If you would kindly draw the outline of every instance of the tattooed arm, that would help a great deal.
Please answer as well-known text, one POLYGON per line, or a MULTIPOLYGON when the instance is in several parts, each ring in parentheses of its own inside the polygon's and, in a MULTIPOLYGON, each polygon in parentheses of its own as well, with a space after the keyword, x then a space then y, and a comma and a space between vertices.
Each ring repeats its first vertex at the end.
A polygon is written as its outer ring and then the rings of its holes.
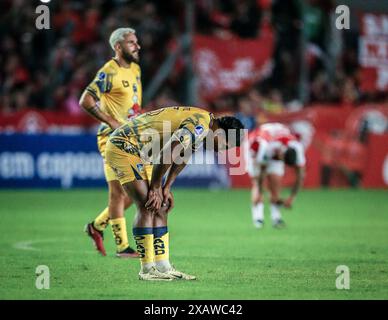
POLYGON ((114 129, 118 128, 121 124, 115 119, 109 115, 101 111, 98 105, 97 106, 97 101, 95 97, 90 93, 86 90, 85 90, 82 95, 79 102, 80 106, 88 113, 93 117, 99 121, 107 124, 113 129, 114 129))

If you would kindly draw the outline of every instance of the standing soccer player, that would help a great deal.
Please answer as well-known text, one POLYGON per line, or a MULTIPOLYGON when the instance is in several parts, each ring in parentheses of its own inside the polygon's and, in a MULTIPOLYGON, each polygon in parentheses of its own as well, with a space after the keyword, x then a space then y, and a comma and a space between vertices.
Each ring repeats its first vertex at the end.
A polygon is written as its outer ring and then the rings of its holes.
POLYGON ((251 203, 252 217, 254 225, 258 229, 263 227, 264 221, 263 187, 266 177, 270 194, 270 206, 271 218, 273 227, 280 228, 285 226, 280 210, 281 206, 290 208, 303 182, 305 162, 304 147, 294 134, 293 135, 288 127, 279 123, 267 123, 250 133, 244 148, 247 167, 247 171, 251 179, 252 184, 251 195, 251 203), (291 191, 290 195, 285 201, 280 198, 282 179, 285 172, 285 164, 294 168, 296 173, 296 179, 291 191))
POLYGON ((132 116, 139 115, 142 96, 142 89, 140 77, 139 56, 140 47, 134 29, 128 28, 119 28, 112 33, 109 40, 110 45, 116 56, 110 60, 98 71, 96 76, 83 93, 80 99, 80 104, 88 113, 101 122, 97 135, 98 148, 104 160, 104 171, 109 191, 109 199, 108 206, 90 223, 85 226, 85 232, 90 236, 99 252, 105 257, 106 253, 103 242, 103 233, 109 222, 111 225, 117 249, 116 257, 138 257, 137 253, 129 245, 124 212, 131 204, 131 200, 125 193, 111 168, 105 163, 105 151, 106 143, 110 134, 132 116))
POLYGON ((176 270, 170 263, 169 256, 169 236, 167 222, 167 214, 174 205, 171 187, 178 174, 182 171, 190 157, 192 152, 196 151, 205 138, 214 145, 214 151, 223 150, 240 145, 240 130, 244 128, 238 119, 231 117, 216 118, 210 113, 199 108, 191 107, 169 107, 143 114, 133 118, 110 135, 106 148, 106 162, 112 167, 126 192, 136 204, 137 211, 133 225, 133 233, 138 252, 140 256, 141 268, 139 275, 139 280, 170 280, 175 279, 194 280, 196 277, 176 270), (227 133, 230 129, 235 133, 231 138, 227 133), (162 179, 167 172, 167 176, 163 185, 162 179))

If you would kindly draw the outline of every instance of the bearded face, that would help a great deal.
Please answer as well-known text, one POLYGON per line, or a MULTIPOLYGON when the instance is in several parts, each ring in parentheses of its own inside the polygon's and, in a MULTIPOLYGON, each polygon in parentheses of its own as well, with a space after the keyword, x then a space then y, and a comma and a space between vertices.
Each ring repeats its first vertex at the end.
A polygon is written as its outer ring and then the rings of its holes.
POLYGON ((134 62, 138 63, 139 61, 139 55, 140 47, 137 41, 137 38, 135 34, 129 33, 124 36, 124 40, 119 42, 119 45, 121 50, 119 51, 122 58, 128 63, 134 62))

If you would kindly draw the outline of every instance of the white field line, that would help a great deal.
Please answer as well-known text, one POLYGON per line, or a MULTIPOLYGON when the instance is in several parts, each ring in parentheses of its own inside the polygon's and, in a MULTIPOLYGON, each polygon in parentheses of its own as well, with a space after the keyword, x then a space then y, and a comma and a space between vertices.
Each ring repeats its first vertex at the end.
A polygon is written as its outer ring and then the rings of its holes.
MULTIPOLYGON (((20 241, 13 244, 12 247, 19 250, 32 251, 38 252, 43 250, 40 248, 36 248, 36 244, 41 243, 54 242, 58 242, 58 239, 46 239, 42 240, 30 240, 20 241)), ((87 251, 82 252, 75 250, 61 250, 62 253, 73 253, 92 254, 96 254, 95 252, 87 251)))

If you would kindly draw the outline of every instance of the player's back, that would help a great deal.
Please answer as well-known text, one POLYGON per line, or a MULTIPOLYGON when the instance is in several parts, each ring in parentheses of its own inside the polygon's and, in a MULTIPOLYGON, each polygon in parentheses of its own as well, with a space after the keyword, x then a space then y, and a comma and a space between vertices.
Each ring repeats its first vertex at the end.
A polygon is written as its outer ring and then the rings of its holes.
POLYGON ((194 138, 201 137, 209 128, 212 117, 211 113, 205 110, 195 107, 178 106, 180 107, 167 107, 145 113, 130 119, 122 126, 114 131, 111 136, 111 140, 114 144, 124 140, 135 144, 140 147, 158 138, 161 143, 167 142, 171 135, 179 129, 184 128, 188 130, 192 134, 194 138))
POLYGON ((268 123, 261 125, 257 134, 259 137, 264 139, 268 141, 271 141, 280 139, 284 137, 292 137, 292 134, 290 130, 286 125, 279 123, 268 123))
POLYGON ((302 146, 299 146, 299 142, 297 138, 286 125, 279 123, 267 123, 262 125, 258 128, 250 133, 248 139, 247 143, 245 145, 244 151, 247 157, 257 157, 257 155, 261 155, 263 157, 270 158, 279 150, 284 150, 290 146, 299 149, 303 152, 302 146))

